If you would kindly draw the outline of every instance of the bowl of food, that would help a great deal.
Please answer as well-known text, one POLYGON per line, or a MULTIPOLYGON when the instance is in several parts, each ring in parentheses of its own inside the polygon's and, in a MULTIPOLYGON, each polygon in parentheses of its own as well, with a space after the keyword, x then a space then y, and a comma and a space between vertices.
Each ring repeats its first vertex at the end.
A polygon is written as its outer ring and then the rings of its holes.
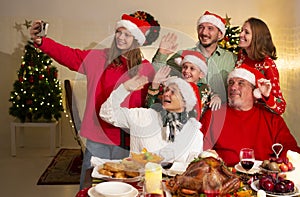
POLYGON ((146 151, 143 151, 140 153, 131 152, 130 154, 133 161, 134 162, 139 164, 143 166, 144 166, 149 162, 156 163, 160 164, 163 159, 165 159, 161 156, 155 153, 150 152, 146 151))
POLYGON ((113 181, 109 182, 105 182, 97 184, 95 187, 96 192, 106 197, 118 197, 122 196, 125 197, 130 195, 133 191, 133 187, 129 184, 122 182, 113 181))

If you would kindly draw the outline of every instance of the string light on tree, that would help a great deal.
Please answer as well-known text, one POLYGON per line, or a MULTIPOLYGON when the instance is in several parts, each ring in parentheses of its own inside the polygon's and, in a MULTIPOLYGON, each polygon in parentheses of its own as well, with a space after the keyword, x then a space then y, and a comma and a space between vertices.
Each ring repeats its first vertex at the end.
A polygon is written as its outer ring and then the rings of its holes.
POLYGON ((236 54, 238 53, 239 49, 240 49, 238 45, 239 43, 239 35, 241 30, 239 26, 231 26, 230 20, 232 19, 230 18, 229 18, 227 14, 226 15, 226 19, 225 17, 226 25, 225 23, 226 31, 224 38, 219 42, 219 46, 222 48, 232 52, 236 54))
MULTIPOLYGON (((34 47, 33 43, 29 41, 25 46, 25 53, 22 57, 21 66, 17 73, 18 79, 14 82, 9 101, 13 104, 9 109, 10 116, 11 115, 18 118, 22 122, 43 119, 49 121, 53 119, 58 120, 61 116, 61 112, 63 111, 62 98, 62 91, 59 80, 57 80, 57 76, 58 70, 52 65, 52 61, 50 57, 43 53, 38 49, 34 47)), ((28 25, 28 21, 24 24, 28 25)))

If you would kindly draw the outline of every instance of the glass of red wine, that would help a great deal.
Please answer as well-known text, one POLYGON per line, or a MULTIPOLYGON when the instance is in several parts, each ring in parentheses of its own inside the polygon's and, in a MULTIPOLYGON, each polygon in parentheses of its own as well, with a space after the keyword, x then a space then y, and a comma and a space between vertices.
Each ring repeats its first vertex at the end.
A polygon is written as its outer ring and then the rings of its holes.
POLYGON ((249 169, 250 171, 254 165, 255 160, 254 151, 253 149, 249 148, 244 148, 240 150, 240 164, 246 172, 246 181, 244 182, 247 182, 249 178, 248 173, 249 169))
POLYGON ((175 158, 175 154, 173 149, 169 148, 162 148, 164 149, 160 150, 159 155, 164 159, 161 161, 161 165, 162 167, 165 171, 167 176, 168 176, 168 171, 172 166, 174 162, 175 158))

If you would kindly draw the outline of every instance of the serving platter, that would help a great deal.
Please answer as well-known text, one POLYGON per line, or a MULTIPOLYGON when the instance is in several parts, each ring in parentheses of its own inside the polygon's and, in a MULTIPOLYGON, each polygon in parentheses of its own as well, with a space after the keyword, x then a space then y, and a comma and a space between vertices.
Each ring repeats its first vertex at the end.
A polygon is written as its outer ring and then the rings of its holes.
POLYGON ((271 170, 264 168, 260 165, 259 167, 261 171, 262 171, 269 174, 276 173, 283 173, 290 172, 295 170, 295 167, 292 167, 294 168, 290 170, 285 172, 279 170, 277 171, 271 170))
POLYGON ((93 168, 93 170, 91 176, 94 178, 102 179, 108 181, 118 181, 129 182, 133 182, 140 181, 142 177, 141 175, 135 177, 125 178, 117 178, 102 174, 101 174, 97 171, 101 168, 103 168, 103 164, 99 165, 93 168))

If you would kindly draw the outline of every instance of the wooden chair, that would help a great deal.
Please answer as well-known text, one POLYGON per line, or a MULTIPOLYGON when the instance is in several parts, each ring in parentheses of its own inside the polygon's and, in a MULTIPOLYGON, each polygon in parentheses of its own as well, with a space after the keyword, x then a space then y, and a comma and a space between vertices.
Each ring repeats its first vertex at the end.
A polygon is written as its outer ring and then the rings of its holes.
POLYGON ((65 96, 66 107, 66 111, 70 118, 70 122, 74 136, 74 138, 77 142, 80 147, 81 147, 82 154, 82 156, 85 150, 85 145, 80 136, 79 135, 79 131, 81 123, 81 121, 78 108, 76 103, 76 99, 73 98, 73 91, 71 81, 67 79, 68 80, 64 80, 65 96))
MULTIPOLYGON (((66 98, 66 104, 67 112, 71 118, 71 125, 74 129, 74 133, 75 139, 82 148, 82 150, 85 150, 85 146, 80 136, 78 131, 79 131, 81 123, 81 117, 82 119, 85 104, 81 103, 80 104, 78 98, 79 96, 75 94, 77 94, 76 89, 80 89, 79 90, 82 95, 83 89, 84 88, 86 88, 86 82, 82 80, 76 81, 76 82, 68 80, 65 80, 64 83, 66 98), (78 108, 81 107, 81 109, 78 108)), ((129 147, 130 141, 130 135, 125 131, 121 129, 120 138, 121 136, 121 142, 120 147, 124 148, 124 149, 128 150, 131 148, 129 147)), ((80 99, 85 101, 85 97, 84 99, 83 96, 80 99)))

